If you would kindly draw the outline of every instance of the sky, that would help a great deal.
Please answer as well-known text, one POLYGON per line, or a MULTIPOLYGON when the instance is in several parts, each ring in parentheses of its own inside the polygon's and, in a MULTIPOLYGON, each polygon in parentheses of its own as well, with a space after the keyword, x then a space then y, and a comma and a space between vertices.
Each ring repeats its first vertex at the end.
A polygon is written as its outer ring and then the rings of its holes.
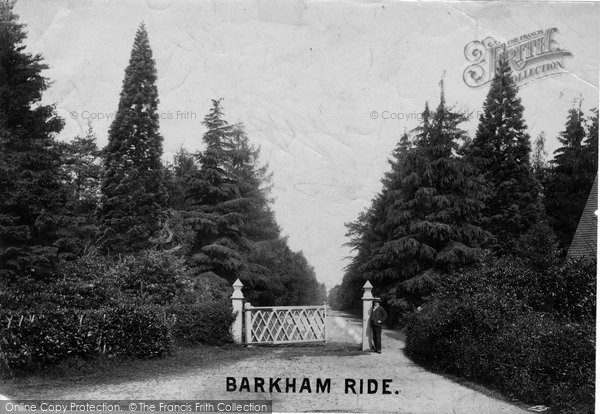
POLYGON ((502 42, 545 29, 556 28, 555 45, 572 54, 564 58, 564 73, 533 80, 519 89, 531 138, 545 131, 549 155, 558 147, 557 135, 563 129, 568 110, 581 100, 584 112, 598 105, 600 4, 556 2, 412 2, 366 1, 286 1, 100 0, 18 0, 15 10, 28 27, 27 51, 42 54, 50 67, 45 74, 53 83, 44 96, 44 102, 53 103, 67 124, 58 139, 69 140, 85 131, 91 119, 100 145, 106 145, 108 128, 113 118, 136 30, 142 21, 146 25, 158 72, 159 108, 166 160, 182 147, 192 152, 202 148, 203 118, 211 106, 211 99, 222 98, 225 116, 230 123, 243 122, 252 143, 261 148, 261 159, 273 173, 273 206, 277 219, 293 250, 301 250, 315 269, 318 279, 330 288, 341 282, 350 251, 345 246, 345 223, 354 221, 381 188, 380 178, 389 167, 386 160, 403 132, 415 128, 426 101, 432 106, 439 104, 439 82, 443 77, 448 102, 475 115, 463 127, 473 135, 489 85, 475 88, 467 86, 462 75, 470 63, 465 56, 466 45, 490 37, 502 42))

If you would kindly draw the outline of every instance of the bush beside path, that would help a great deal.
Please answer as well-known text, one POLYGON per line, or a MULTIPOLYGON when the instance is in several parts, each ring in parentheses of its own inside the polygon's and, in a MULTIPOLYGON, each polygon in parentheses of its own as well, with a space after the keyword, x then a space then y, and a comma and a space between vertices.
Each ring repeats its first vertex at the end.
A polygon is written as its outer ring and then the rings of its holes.
POLYGON ((329 342, 323 345, 273 347, 264 352, 256 352, 252 357, 210 364, 191 360, 186 371, 164 374, 157 370, 153 378, 130 380, 110 380, 88 385, 47 384, 42 395, 27 395, 27 389, 16 390, 12 398, 93 399, 183 399, 273 400, 273 410, 286 412, 321 411, 420 413, 525 413, 522 408, 497 398, 491 392, 466 386, 440 375, 429 372, 410 361, 403 353, 404 341, 399 331, 383 330, 383 354, 360 351, 361 320, 348 314, 331 310, 327 327, 329 342), (345 380, 355 380, 357 392, 362 378, 365 388, 368 379, 377 380, 377 394, 363 394, 345 393, 345 380), (282 392, 268 392, 269 378, 282 378, 279 383, 282 392), (265 379, 265 392, 254 392, 254 377, 265 379), (285 378, 296 378, 296 392, 285 392, 285 378), (316 392, 316 382, 318 378, 323 382, 330 379, 328 392, 316 392), (244 377, 249 378, 251 391, 238 391, 244 377), (236 378, 236 391, 227 391, 227 377, 236 378), (303 378, 308 378, 312 392, 300 391, 303 378), (389 379, 389 394, 381 394, 384 379, 389 379))

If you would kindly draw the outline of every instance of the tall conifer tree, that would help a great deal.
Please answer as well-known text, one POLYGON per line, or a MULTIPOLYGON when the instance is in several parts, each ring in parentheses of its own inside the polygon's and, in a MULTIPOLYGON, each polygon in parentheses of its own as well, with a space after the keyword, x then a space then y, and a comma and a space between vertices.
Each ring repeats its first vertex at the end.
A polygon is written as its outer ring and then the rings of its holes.
POLYGON ((95 213, 100 200, 100 189, 103 170, 101 150, 97 146, 95 133, 90 123, 86 135, 76 137, 70 142, 61 142, 63 183, 67 191, 66 209, 69 218, 65 237, 58 243, 71 253, 71 257, 75 257, 85 249, 97 243, 98 229, 95 213))
POLYGON ((41 55, 33 55, 26 52, 24 43, 26 36, 24 25, 18 22, 18 17, 13 11, 14 2, 10 0, 0 0, 0 278, 7 280, 30 277, 43 278, 51 276, 57 262, 57 248, 53 245, 59 237, 65 194, 61 185, 60 153, 54 136, 62 130, 63 121, 57 117, 53 106, 40 104, 43 92, 48 88, 49 82, 41 73, 47 68, 41 55))
POLYGON ((385 173, 381 181, 383 185, 382 191, 373 198, 368 209, 360 213, 358 217, 354 222, 346 223, 347 232, 345 236, 351 238, 345 245, 349 247, 354 254, 349 265, 345 269, 345 274, 339 290, 338 303, 341 307, 351 309, 359 303, 362 292, 362 287, 367 280, 377 280, 381 282, 393 280, 396 275, 393 271, 386 279, 385 273, 387 261, 381 251, 386 239, 385 226, 389 209, 394 199, 400 199, 403 191, 399 186, 401 169, 413 145, 405 132, 392 152, 392 158, 387 160, 391 169, 385 173))
POLYGON ((541 188, 532 171, 530 161, 531 143, 523 117, 524 109, 518 96, 518 90, 509 63, 506 59, 501 59, 483 107, 484 111, 479 120, 478 128, 469 153, 472 162, 483 175, 490 197, 487 201, 483 214, 482 226, 496 237, 494 247, 497 252, 514 252, 517 239, 539 220, 542 210, 540 196, 541 188))
POLYGON ((166 197, 161 160, 163 139, 159 132, 158 98, 156 69, 146 29, 143 23, 137 30, 128 66, 126 70, 116 116, 109 130, 109 141, 105 151, 105 175, 102 185, 102 195, 99 213, 102 229, 101 242, 105 250, 115 252, 138 251, 150 246, 150 240, 158 230, 162 212, 166 202, 166 197))
POLYGON ((537 180, 541 183, 545 183, 545 176, 547 168, 547 160, 546 162, 547 153, 545 149, 546 137, 545 133, 542 130, 538 135, 534 143, 534 148, 532 154, 531 161, 531 165, 532 171, 537 180))
POLYGON ((572 240, 589 194, 595 176, 594 171, 588 171, 589 167, 585 164, 588 159, 584 145, 586 136, 583 113, 580 108, 571 108, 568 114, 565 126, 558 139, 562 146, 555 151, 545 186, 545 203, 546 211, 549 217, 549 222, 558 237, 559 247, 568 248, 572 240))
MULTIPOLYGON (((338 291, 338 303, 342 308, 351 309, 359 307, 362 288, 366 280, 376 280, 381 281, 383 277, 379 273, 385 265, 385 257, 379 252, 386 240, 386 235, 383 227, 387 217, 389 194, 388 184, 384 182, 384 187, 381 192, 374 197, 369 208, 362 212, 354 222, 346 223, 347 232, 345 236, 351 238, 345 245, 349 247, 353 253, 350 264, 346 267, 342 283, 338 291)), ((390 160, 390 164, 394 165, 395 160, 390 160)))
POLYGON ((458 154, 461 142, 467 138, 466 132, 458 126, 468 118, 464 114, 456 112, 447 106, 442 82, 442 91, 439 106, 432 114, 426 106, 422 124, 416 131, 415 147, 409 151, 398 171, 396 184, 391 185, 397 188, 387 215, 386 229, 387 239, 381 251, 388 261, 387 273, 396 275, 396 296, 407 297, 411 303, 418 303, 420 297, 431 289, 436 275, 476 262, 481 253, 480 245, 486 238, 486 232, 476 225, 478 221, 484 195, 482 186, 475 176, 472 165, 458 154))
POLYGON ((267 165, 261 165, 259 161, 260 150, 255 148, 251 143, 242 125, 238 124, 233 126, 231 133, 232 160, 230 172, 237 177, 240 195, 246 202, 242 211, 245 217, 243 231, 250 240, 255 241, 273 240, 279 237, 280 230, 270 205, 271 200, 269 196, 272 186, 271 181, 272 177, 267 165))
POLYGON ((165 180, 169 197, 169 207, 175 210, 182 211, 185 207, 185 193, 189 180, 198 172, 199 168, 194 155, 182 147, 174 156, 172 162, 168 164, 165 170, 166 175, 165 180))
POLYGON ((598 108, 593 108, 590 115, 587 118, 587 122, 586 137, 584 143, 584 154, 585 158, 584 163, 584 167, 588 175, 589 182, 593 183, 595 177, 598 173, 598 162, 599 118, 599 113, 598 108))
POLYGON ((238 277, 244 282, 247 299, 258 305, 298 305, 312 303, 323 299, 322 288, 318 283, 313 270, 301 252, 294 252, 288 247, 286 239, 282 237, 270 205, 269 192, 271 187, 268 166, 259 164, 259 151, 252 146, 241 124, 231 125, 227 123, 222 112, 220 100, 214 100, 212 108, 203 121, 208 130, 203 137, 205 149, 196 155, 200 166, 187 183, 184 213, 190 226, 194 232, 194 238, 188 261, 201 279, 222 278, 232 283, 238 277))
POLYGON ((239 277, 245 266, 244 254, 249 244, 241 229, 244 224, 242 211, 248 201, 241 197, 237 176, 231 172, 233 153, 230 136, 232 128, 223 118, 220 100, 213 100, 213 105, 203 122, 208 131, 202 136, 206 148, 198 157, 201 168, 191 180, 186 193, 186 214, 188 222, 196 234, 191 251, 190 263, 200 274, 210 273, 232 282, 239 277))
POLYGON ((63 149, 63 169, 67 179, 69 201, 68 202, 68 208, 71 213, 75 215, 82 215, 86 216, 86 221, 90 222, 93 221, 93 215, 99 202, 101 180, 103 169, 101 154, 101 150, 97 147, 97 138, 95 133, 91 124, 89 124, 85 136, 77 136, 70 142, 64 144, 63 149))
POLYGON ((426 105, 421 126, 417 128, 413 146, 404 135, 393 153, 392 168, 383 181, 384 187, 380 195, 375 198, 370 209, 359 217, 358 221, 348 226, 349 234, 353 238, 350 244, 357 252, 346 274, 338 295, 344 305, 357 304, 356 289, 368 278, 382 289, 380 293, 395 310, 404 310, 413 308, 421 303, 426 295, 434 288, 437 275, 472 263, 478 259, 481 253, 480 245, 489 235, 477 225, 480 211, 483 207, 484 189, 475 174, 473 166, 459 155, 460 145, 467 137, 465 131, 459 128, 459 124, 467 119, 465 115, 454 111, 446 105, 442 85, 441 102, 433 114, 426 105))

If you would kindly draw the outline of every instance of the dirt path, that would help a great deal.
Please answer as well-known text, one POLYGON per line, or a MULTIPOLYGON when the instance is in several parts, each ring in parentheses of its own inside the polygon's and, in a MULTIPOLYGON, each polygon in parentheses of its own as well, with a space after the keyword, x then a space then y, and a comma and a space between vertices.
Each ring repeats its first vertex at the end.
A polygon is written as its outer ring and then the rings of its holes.
POLYGON ((159 376, 143 381, 77 387, 68 391, 56 390, 52 398, 65 399, 239 399, 273 400, 273 410, 280 412, 324 411, 365 412, 424 413, 525 413, 522 409, 451 381, 442 376, 431 373, 412 363, 403 353, 404 342, 398 332, 387 330, 383 332, 383 354, 363 353, 359 349, 362 321, 349 315, 333 311, 328 320, 328 337, 331 342, 324 346, 274 347, 273 352, 261 357, 242 360, 214 367, 193 369, 181 375, 159 376), (363 394, 345 393, 345 382, 350 379, 356 381, 355 391, 359 391, 360 378, 366 383, 368 379, 377 380, 377 394, 363 394), (296 378, 296 392, 285 392, 285 378, 296 378), (264 392, 254 387, 254 377, 265 378, 264 392), (275 386, 269 394, 269 378, 283 378, 278 383, 281 393, 275 386), (300 392, 303 378, 308 378, 312 393, 300 392), (227 391, 227 377, 236 378, 236 391, 227 391), (245 376, 250 380, 250 392, 238 390, 245 376), (317 392, 317 378, 325 385, 329 379, 328 392, 317 392), (391 380, 388 386, 390 394, 382 394, 383 379, 391 380))

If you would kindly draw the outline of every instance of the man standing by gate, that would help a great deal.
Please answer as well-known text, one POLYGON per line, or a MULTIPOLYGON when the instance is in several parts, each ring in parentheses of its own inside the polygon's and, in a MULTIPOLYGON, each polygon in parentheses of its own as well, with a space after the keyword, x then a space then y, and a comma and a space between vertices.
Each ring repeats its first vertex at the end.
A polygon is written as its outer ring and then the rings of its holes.
POLYGON ((382 325, 385 321, 387 317, 387 313, 380 305, 380 298, 374 298, 373 303, 373 308, 370 317, 370 324, 372 329, 373 337, 374 349, 377 353, 381 353, 381 339, 382 325))

